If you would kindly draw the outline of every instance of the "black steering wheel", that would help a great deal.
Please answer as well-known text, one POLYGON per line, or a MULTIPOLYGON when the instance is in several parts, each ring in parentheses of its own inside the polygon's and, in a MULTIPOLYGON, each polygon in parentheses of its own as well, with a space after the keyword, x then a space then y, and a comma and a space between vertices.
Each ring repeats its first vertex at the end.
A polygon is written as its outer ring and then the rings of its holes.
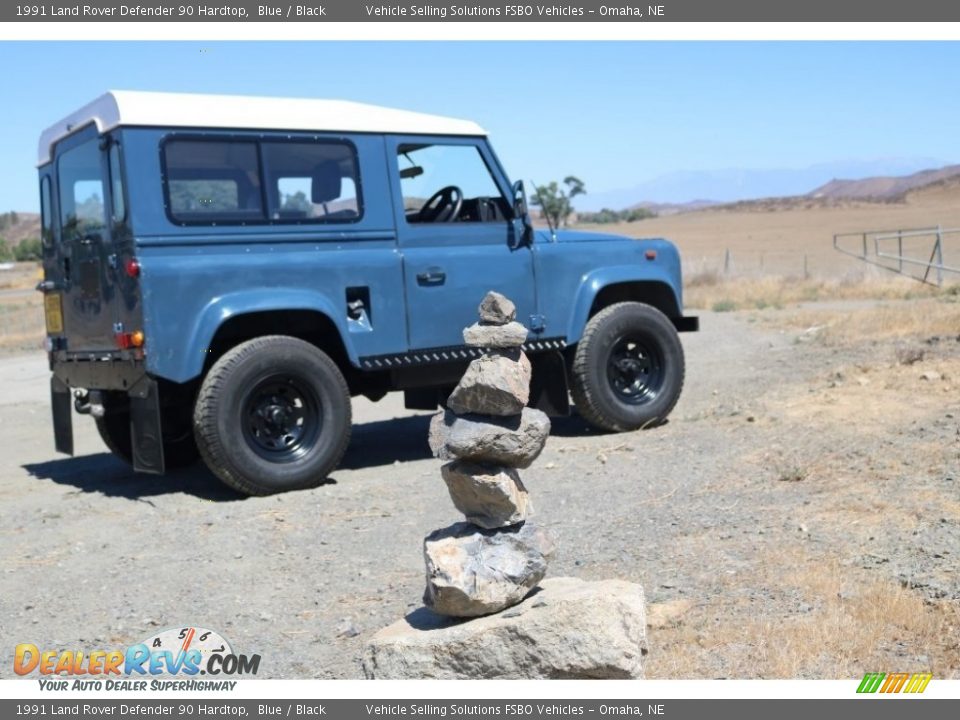
POLYGON ((457 219, 463 204, 463 192, 458 186, 450 185, 440 189, 429 198, 420 209, 418 213, 418 221, 423 222, 449 222, 457 219))

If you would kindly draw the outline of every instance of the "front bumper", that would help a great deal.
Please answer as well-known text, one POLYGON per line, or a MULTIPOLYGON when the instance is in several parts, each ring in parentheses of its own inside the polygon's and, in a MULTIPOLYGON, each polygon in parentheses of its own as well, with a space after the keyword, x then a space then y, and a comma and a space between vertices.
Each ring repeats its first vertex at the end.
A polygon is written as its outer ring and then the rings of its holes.
POLYGON ((678 332, 695 332, 699 330, 699 316, 683 316, 676 318, 671 318, 671 320, 678 332))

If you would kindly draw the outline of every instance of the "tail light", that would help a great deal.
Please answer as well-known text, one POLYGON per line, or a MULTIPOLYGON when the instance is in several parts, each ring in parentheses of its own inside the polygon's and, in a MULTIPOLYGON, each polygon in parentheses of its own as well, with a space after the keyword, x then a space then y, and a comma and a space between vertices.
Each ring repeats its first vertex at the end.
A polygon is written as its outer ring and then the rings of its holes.
POLYGON ((136 278, 140 276, 141 267, 139 261, 135 258, 131 257, 126 260, 124 264, 124 269, 127 275, 132 278, 136 278))
POLYGON ((119 349, 143 348, 145 337, 143 332, 138 330, 133 332, 119 332, 115 333, 115 341, 119 349))

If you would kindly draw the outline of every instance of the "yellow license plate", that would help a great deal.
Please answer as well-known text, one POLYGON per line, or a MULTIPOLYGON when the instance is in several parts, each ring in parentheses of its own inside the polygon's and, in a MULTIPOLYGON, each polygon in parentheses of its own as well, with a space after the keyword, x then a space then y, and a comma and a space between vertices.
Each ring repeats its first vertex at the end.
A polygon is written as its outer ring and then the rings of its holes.
POLYGON ((61 294, 57 293, 51 293, 44 296, 44 302, 46 330, 49 335, 62 334, 64 330, 63 323, 62 305, 61 294))

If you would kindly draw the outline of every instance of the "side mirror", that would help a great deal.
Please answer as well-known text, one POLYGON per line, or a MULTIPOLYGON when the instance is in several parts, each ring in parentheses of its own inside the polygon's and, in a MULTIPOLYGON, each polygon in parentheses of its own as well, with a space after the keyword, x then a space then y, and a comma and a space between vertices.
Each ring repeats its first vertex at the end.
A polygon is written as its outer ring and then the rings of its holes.
POLYGON ((519 218, 523 218, 528 215, 527 206, 527 202, 524 185, 522 180, 518 180, 512 185, 514 217, 519 218))
POLYGON ((532 244, 534 237, 533 226, 529 216, 524 185, 522 180, 517 180, 512 187, 514 220, 513 224, 517 231, 515 246, 518 247, 532 244))

